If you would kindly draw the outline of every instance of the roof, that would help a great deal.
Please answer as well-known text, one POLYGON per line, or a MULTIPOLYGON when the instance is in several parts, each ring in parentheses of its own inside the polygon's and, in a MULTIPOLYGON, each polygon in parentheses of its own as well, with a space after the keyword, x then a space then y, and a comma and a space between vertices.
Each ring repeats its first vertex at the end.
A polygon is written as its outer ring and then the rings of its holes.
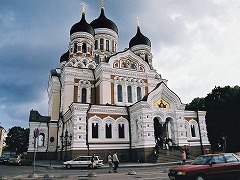
POLYGON ((30 111, 29 122, 47 122, 45 123, 50 122, 50 118, 51 120, 50 116, 41 116, 38 111, 34 110, 32 110, 30 111))
POLYGON ((91 22, 90 24, 94 29, 101 28, 107 28, 112 30, 116 32, 117 33, 118 33, 118 29, 115 23, 109 19, 107 18, 106 17, 104 13, 104 8, 101 8, 101 13, 99 17, 91 22))

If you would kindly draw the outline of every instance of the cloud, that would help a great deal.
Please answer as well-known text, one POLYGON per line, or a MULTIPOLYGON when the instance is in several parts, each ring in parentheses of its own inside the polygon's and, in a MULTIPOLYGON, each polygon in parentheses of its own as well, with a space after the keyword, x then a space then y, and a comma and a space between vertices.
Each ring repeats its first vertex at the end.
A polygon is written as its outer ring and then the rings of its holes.
MULTIPOLYGON (((127 0, 105 1, 105 16, 115 22, 119 29, 119 52, 127 47, 130 40, 136 33, 136 16, 140 19, 141 32, 150 39, 152 43, 153 63, 155 69, 168 81, 168 85, 181 99, 183 103, 187 103, 196 97, 205 97, 216 86, 239 85, 240 33, 240 2, 236 0, 170 0, 164 1, 154 0, 150 1, 142 0, 131 1, 127 0)), ((2 125, 8 127, 20 125, 28 128, 28 118, 30 109, 36 109, 43 115, 48 115, 47 83, 50 70, 59 66, 59 58, 67 50, 69 43, 69 33, 71 26, 81 19, 81 3, 86 1, 86 18, 89 23, 100 15, 101 1, 88 0, 84 1, 74 0, 70 2, 66 0, 58 1, 59 0, 25 1, 8 0, 1 3, 0 10, 0 89, 0 112, 2 125)))

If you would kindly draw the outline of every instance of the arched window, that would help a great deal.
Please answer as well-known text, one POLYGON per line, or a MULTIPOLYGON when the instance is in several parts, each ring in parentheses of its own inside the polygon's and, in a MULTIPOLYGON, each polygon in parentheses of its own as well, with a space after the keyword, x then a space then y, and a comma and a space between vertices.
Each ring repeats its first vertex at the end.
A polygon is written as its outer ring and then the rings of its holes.
POLYGON ((109 51, 109 40, 106 40, 106 51, 109 51))
POLYGON ((145 60, 148 64, 148 56, 149 55, 145 54, 145 60))
POLYGON ((98 40, 95 40, 95 50, 99 49, 98 48, 98 40))
POLYGON ((86 103, 87 99, 87 92, 86 88, 82 88, 82 103, 86 103))
POLYGON ((82 48, 82 53, 86 53, 87 51, 87 47, 86 43, 83 43, 82 48))
POLYGON ((122 87, 123 86, 119 85, 117 87, 118 101, 118 102, 122 102, 122 87))
POLYGON ((110 124, 106 124, 105 128, 106 132, 106 138, 112 138, 112 125, 110 124))
POLYGON ((95 55, 95 61, 98 65, 99 63, 99 55, 95 55))
POLYGON ((102 38, 100 38, 100 50, 103 51, 104 49, 104 39, 102 38))
POLYGON ((125 138, 124 128, 124 124, 118 124, 118 130, 119 140, 121 138, 125 138))
POLYGON ((40 133, 38 137, 38 146, 44 146, 45 136, 45 134, 44 133, 40 133))
POLYGON ((92 123, 92 138, 98 138, 98 123, 92 123))
POLYGON ((74 43, 74 53, 77 53, 77 43, 74 43))
POLYGON ((195 126, 196 125, 191 125, 190 129, 191 127, 191 133, 192 137, 196 137, 195 126))
POLYGON ((127 90, 128 100, 129 103, 132 103, 132 87, 131 86, 127 86, 127 90))
POLYGON ((142 99, 141 88, 142 87, 137 87, 137 101, 140 101, 142 99))

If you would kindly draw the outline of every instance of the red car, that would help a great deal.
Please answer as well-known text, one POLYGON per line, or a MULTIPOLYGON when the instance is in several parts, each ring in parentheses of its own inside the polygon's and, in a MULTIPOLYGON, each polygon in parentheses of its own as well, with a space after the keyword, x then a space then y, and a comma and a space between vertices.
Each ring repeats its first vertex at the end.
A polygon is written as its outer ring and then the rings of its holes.
POLYGON ((235 180, 240 179, 240 157, 239 157, 233 153, 223 153, 221 154, 212 154, 202 155, 197 158, 190 164, 182 165, 175 167, 169 169, 169 171, 168 175, 170 179, 179 180, 218 180, 222 179, 226 180, 233 179, 235 180))

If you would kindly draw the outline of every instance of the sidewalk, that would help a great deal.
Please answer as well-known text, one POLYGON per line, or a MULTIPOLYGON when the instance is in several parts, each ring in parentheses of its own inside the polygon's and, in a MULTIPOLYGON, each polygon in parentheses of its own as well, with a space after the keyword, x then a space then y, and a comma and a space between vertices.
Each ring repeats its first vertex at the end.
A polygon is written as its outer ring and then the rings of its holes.
MULTIPOLYGON (((130 162, 126 162, 120 163, 119 167, 144 167, 161 166, 176 165, 180 165, 181 163, 181 161, 177 161, 177 162, 158 163, 144 163, 130 162)), ((59 168, 63 168, 62 161, 58 161, 54 160, 50 162, 51 161, 43 160, 39 160, 35 162, 36 167, 37 166, 46 167, 59 168)), ((108 163, 106 163, 101 167, 104 168, 109 168, 108 163)))

